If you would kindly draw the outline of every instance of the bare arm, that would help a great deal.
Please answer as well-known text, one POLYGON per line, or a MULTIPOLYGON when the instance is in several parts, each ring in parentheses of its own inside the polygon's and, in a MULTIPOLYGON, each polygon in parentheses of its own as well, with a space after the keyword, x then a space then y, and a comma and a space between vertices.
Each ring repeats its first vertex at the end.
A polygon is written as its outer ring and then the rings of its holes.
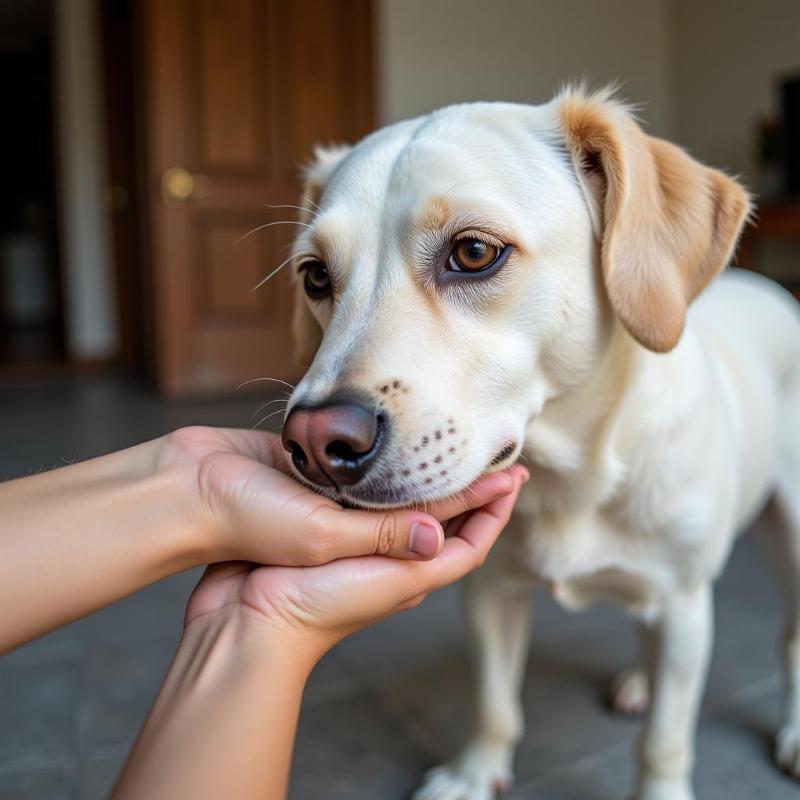
POLYGON ((200 522, 191 506, 192 493, 187 473, 159 464, 160 444, 156 441, 58 470, 0 484, 0 652, 112 602, 160 578, 198 563, 198 532, 192 525, 200 522))
MULTIPOLYGON (((345 557, 378 553, 408 559, 429 559, 440 551, 444 538, 441 524, 432 515, 416 511, 361 512, 345 510, 288 477, 279 438, 271 433, 192 427, 111 455, 0 485, 0 653, 110 603, 168 575, 201 564, 235 560, 286 566, 315 566, 345 557)), ((464 510, 456 500, 435 509, 437 519, 447 519, 464 510)))
POLYGON ((239 607, 195 621, 185 632, 168 675, 112 797, 117 798, 158 798, 190 799, 234 797, 238 800, 278 800, 286 795, 289 766, 302 693, 314 660, 304 641, 284 630, 269 629, 256 611, 239 607))

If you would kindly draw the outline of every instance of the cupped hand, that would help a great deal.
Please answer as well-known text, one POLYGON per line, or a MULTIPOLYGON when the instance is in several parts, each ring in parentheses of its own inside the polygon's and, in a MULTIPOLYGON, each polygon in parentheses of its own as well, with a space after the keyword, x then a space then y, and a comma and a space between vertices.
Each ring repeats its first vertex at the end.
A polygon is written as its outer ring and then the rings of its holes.
MULTIPOLYGON (((377 555, 343 558, 318 566, 303 568, 257 567, 250 563, 225 563, 209 567, 189 601, 186 613, 186 625, 218 612, 228 613, 234 607, 256 614, 270 628, 298 635, 302 644, 311 650, 315 659, 346 636, 400 610, 417 605, 430 592, 453 582, 481 565, 511 515, 520 488, 528 476, 526 470, 518 465, 478 481, 464 497, 460 512, 444 524, 446 537, 439 553, 429 561, 406 560, 377 555)), ((348 519, 354 519, 370 512, 349 512, 348 519)))
POLYGON ((489 503, 514 490, 519 471, 486 475, 467 492, 432 506, 426 513, 418 510, 350 511, 292 479, 279 436, 270 432, 198 427, 181 429, 165 438, 162 458, 185 473, 192 491, 197 494, 193 507, 200 509, 196 529, 204 532, 199 555, 204 562, 245 561, 276 566, 316 566, 352 556, 379 555, 419 560, 432 558, 441 552, 445 538, 442 523, 447 521, 450 530, 464 523, 464 512, 489 503))

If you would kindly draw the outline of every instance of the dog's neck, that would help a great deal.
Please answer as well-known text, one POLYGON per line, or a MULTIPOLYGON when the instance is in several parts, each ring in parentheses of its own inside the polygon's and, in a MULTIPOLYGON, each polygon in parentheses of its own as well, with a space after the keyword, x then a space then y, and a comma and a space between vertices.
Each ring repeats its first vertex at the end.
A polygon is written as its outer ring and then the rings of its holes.
POLYGON ((645 352, 615 320, 608 345, 596 367, 586 381, 547 400, 539 413, 528 422, 525 436, 524 453, 532 472, 532 485, 540 484, 559 508, 582 506, 589 502, 601 502, 611 494, 625 470, 615 454, 614 436, 628 389, 633 379, 636 365, 645 352))

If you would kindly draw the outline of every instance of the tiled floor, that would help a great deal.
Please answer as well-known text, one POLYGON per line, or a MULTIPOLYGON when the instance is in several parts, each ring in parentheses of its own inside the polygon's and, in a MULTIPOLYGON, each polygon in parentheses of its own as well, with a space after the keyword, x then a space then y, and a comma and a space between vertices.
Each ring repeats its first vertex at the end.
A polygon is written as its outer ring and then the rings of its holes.
MULTIPOLYGON (((107 792, 158 687, 178 637, 183 604, 197 576, 193 573, 176 576, 0 659, 0 799, 101 798, 107 792)), ((468 662, 456 588, 430 597, 423 605, 348 640, 319 666, 308 689, 299 731, 291 794, 297 800, 393 800, 407 797, 424 770, 460 745, 468 725, 468 662)), ((565 614, 544 597, 537 600, 534 641, 524 696, 529 728, 518 755, 517 783, 509 797, 548 800, 619 800, 629 795, 632 776, 631 749, 639 722, 611 717, 600 702, 609 678, 633 656, 635 635, 631 623, 615 611, 599 610, 578 616, 565 614)), ((753 540, 742 540, 717 591, 717 641, 700 731, 696 783, 700 800, 779 800, 800 797, 800 789, 772 769, 769 742, 777 724, 780 690, 777 655, 779 602, 753 540)), ((246 425, 263 398, 239 395, 219 402, 165 403, 125 380, 97 377, 0 386, 0 479, 106 452, 188 423, 246 425)))

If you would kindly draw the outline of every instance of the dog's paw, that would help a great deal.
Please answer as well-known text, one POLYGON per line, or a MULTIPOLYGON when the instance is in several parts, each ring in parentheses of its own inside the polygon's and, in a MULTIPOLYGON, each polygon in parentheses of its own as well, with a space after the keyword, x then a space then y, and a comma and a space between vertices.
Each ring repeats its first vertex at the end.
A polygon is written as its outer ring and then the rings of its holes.
POLYGON ((676 782, 656 780, 651 782, 646 781, 644 785, 637 794, 634 800, 695 800, 695 796, 691 788, 682 782, 676 782))
POLYGON ((412 800, 494 800, 498 793, 504 792, 511 784, 511 748, 490 748, 475 744, 470 746, 453 761, 430 770, 425 776, 422 784, 413 795, 412 800))
POLYGON ((648 710, 650 701, 649 684, 648 679, 644 671, 638 668, 629 668, 619 673, 613 680, 610 687, 609 703, 613 711, 627 715, 642 715, 648 710))
POLYGON ((775 759, 779 768, 796 779, 800 779, 800 726, 789 723, 780 730, 776 738, 775 759))
POLYGON ((638 789, 634 800, 696 800, 690 781, 684 776, 667 777, 662 774, 645 772, 639 776, 638 789))

